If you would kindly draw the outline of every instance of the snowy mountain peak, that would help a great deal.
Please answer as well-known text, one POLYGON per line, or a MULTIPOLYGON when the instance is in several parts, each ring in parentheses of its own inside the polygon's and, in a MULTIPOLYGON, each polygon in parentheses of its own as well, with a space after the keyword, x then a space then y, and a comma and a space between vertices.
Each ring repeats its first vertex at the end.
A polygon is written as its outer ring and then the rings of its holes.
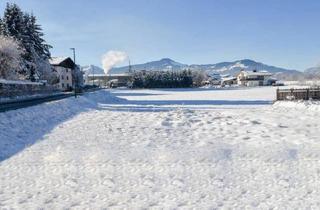
MULTIPOLYGON (((164 65, 173 66, 185 66, 185 64, 179 63, 169 58, 165 58, 161 59, 160 61, 158 61, 160 64, 166 66, 164 65)), ((157 62, 156 60, 155 62, 157 62)))
POLYGON ((85 66, 81 67, 82 71, 87 75, 88 74, 104 74, 104 70, 101 68, 97 66, 93 65, 87 65, 89 66, 85 66))
POLYGON ((165 62, 167 63, 176 62, 172 60, 173 59, 167 58, 163 58, 159 61, 161 62, 165 62))
MULTIPOLYGON (((169 58, 163 58, 157 61, 154 61, 143 64, 133 65, 132 69, 137 71, 142 70, 154 71, 165 70, 181 70, 186 69, 195 70, 199 70, 207 72, 209 74, 216 74, 216 73, 225 75, 226 74, 235 76, 234 75, 238 74, 241 69, 252 71, 252 70, 267 71, 274 74, 280 79, 290 76, 298 77, 302 75, 300 71, 286 69, 268 65, 250 59, 246 59, 238 60, 230 62, 224 62, 213 64, 195 64, 189 65, 180 63, 173 60, 169 58)), ((110 71, 113 73, 123 73, 128 71, 128 66, 125 67, 115 68, 110 71)))
MULTIPOLYGON (((180 63, 177 62, 169 58, 164 58, 157 61, 153 61, 142 64, 133 65, 132 68, 132 69, 137 71, 142 70, 152 71, 171 70, 179 70, 183 69, 188 66, 187 65, 180 63)), ((123 66, 125 67, 113 68, 111 71, 111 73, 123 73, 128 71, 128 66, 123 66)))
POLYGON ((244 59, 242 60, 237 61, 235 62, 240 63, 246 66, 253 65, 262 64, 260 63, 259 63, 253 60, 249 59, 244 59))

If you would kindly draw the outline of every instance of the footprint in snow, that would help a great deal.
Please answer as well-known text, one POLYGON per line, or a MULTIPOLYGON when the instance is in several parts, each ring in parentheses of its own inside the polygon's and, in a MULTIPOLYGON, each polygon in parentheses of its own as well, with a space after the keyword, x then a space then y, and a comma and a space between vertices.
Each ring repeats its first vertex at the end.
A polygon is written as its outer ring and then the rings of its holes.
POLYGON ((255 120, 251 121, 253 123, 251 124, 257 125, 261 124, 261 122, 255 120))

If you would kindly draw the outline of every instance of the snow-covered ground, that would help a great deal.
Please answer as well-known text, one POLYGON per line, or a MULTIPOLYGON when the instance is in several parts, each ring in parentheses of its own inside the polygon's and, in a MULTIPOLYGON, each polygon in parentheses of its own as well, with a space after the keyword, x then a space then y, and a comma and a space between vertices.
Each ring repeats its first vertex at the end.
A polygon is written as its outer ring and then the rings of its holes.
POLYGON ((308 209, 317 209, 320 205, 320 122, 320 103, 303 103, 283 102, 272 105, 275 95, 275 88, 263 88, 219 90, 201 89, 169 90, 105 90, 87 94, 77 99, 72 98, 0 114, 0 209, 160 209, 229 209, 308 209))

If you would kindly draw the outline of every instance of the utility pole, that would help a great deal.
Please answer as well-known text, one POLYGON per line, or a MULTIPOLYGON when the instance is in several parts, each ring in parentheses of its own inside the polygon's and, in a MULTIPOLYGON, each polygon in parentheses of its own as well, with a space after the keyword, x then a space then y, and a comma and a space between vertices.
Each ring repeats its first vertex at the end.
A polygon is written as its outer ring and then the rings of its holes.
POLYGON ((132 68, 130 58, 129 60, 129 74, 133 73, 132 72, 132 68))
POLYGON ((76 65, 76 59, 75 48, 71 48, 69 49, 73 51, 73 60, 76 65))
POLYGON ((73 60, 75 65, 74 72, 74 83, 75 81, 74 90, 74 95, 76 99, 77 97, 77 82, 76 67, 77 69, 76 60, 76 52, 75 54, 76 49, 75 48, 71 48, 69 49, 73 51, 73 60))
POLYGON ((93 78, 92 76, 93 80, 92 79, 93 83, 93 87, 95 85, 95 81, 94 83, 95 79, 95 74, 94 67, 92 68, 93 78))

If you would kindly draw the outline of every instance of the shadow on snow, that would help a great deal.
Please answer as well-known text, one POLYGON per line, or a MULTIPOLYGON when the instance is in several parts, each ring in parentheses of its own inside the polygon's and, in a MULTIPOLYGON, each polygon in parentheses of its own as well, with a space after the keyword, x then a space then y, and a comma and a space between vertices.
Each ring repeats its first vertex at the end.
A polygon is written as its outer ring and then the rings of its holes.
POLYGON ((223 105, 267 105, 271 103, 271 101, 258 100, 253 101, 239 100, 234 101, 224 100, 162 100, 150 101, 144 100, 140 101, 136 100, 129 100, 117 97, 120 96, 131 96, 158 95, 156 94, 130 93, 124 93, 104 91, 98 91, 93 93, 88 93, 76 99, 74 98, 69 98, 54 102, 50 102, 35 106, 17 110, 0 113, 0 162, 1 162, 11 157, 45 138, 45 135, 49 134, 56 127, 82 113, 95 110, 99 111, 103 110, 118 111, 141 112, 147 112, 168 111, 176 109, 184 105, 196 106, 223 105))
POLYGON ((25 108, 0 113, 0 162, 1 162, 22 151, 26 148, 31 146, 39 141, 43 140, 46 134, 50 133, 51 131, 62 123, 71 119, 77 115, 91 110, 98 109, 98 103, 104 100, 104 97, 101 97, 101 94, 93 93, 89 93, 76 99, 72 97, 69 98, 25 108))

